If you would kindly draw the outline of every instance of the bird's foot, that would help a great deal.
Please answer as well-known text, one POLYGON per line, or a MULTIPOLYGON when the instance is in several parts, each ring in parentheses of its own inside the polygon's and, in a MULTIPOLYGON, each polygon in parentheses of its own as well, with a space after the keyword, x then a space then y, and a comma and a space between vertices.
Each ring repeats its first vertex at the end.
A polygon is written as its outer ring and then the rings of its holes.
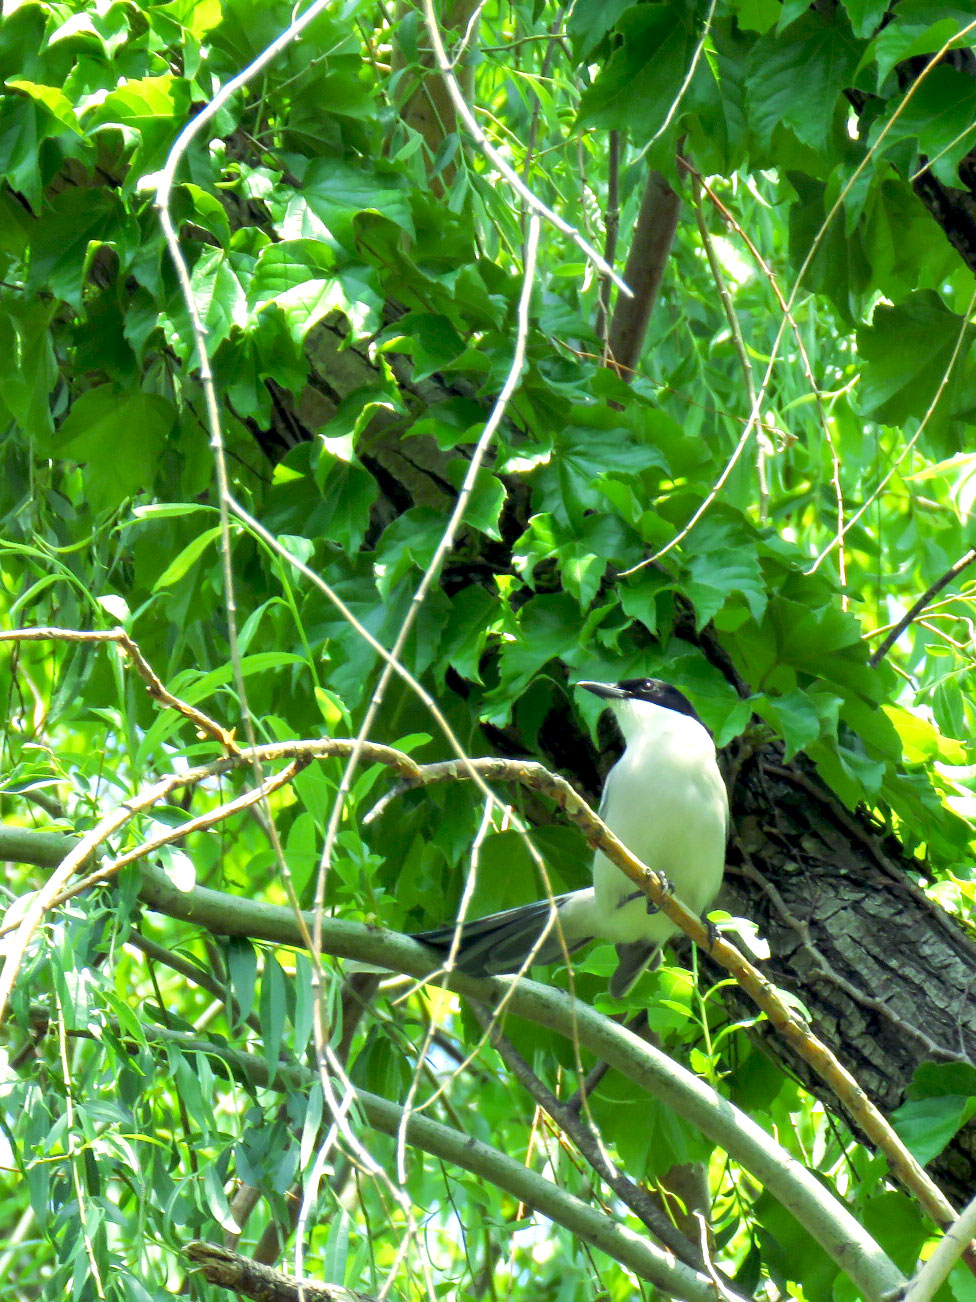
POLYGON ((713 949, 716 942, 720 937, 720 933, 718 928, 708 915, 707 911, 703 911, 699 917, 706 931, 707 939, 707 948, 710 954, 713 949))
MULTIPOLYGON (((649 915, 659 912, 659 907, 650 900, 642 890, 637 890, 625 897, 621 902, 621 907, 641 898, 646 899, 646 908, 649 915)), ((666 896, 674 894, 674 885, 663 872, 658 872, 656 875, 660 888, 666 896)))

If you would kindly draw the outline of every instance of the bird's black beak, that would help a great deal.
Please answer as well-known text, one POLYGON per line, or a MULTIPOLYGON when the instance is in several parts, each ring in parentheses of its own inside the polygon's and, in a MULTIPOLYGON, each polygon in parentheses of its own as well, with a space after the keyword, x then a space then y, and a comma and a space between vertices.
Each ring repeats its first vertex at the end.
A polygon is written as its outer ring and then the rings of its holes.
POLYGON ((612 700, 627 699, 627 693, 617 685, 587 680, 580 680, 576 686, 584 689, 603 699, 612 700))

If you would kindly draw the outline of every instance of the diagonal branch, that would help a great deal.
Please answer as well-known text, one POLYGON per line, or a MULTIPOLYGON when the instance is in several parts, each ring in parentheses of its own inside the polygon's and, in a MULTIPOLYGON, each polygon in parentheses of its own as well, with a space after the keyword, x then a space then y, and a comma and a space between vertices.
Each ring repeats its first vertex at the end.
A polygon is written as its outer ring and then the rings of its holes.
POLYGON ((177 711, 194 724, 201 734, 219 742, 222 747, 231 753, 236 753, 239 749, 234 739, 234 734, 193 706, 170 693, 147 660, 138 645, 122 627, 106 630, 75 630, 64 628, 42 626, 0 632, 0 642, 48 641, 52 640, 73 643, 115 643, 128 658, 139 675, 147 685, 149 696, 154 700, 177 711))
MULTIPOLYGON (((652 903, 733 976, 741 988, 766 1015, 774 1029, 832 1091, 866 1136, 886 1157, 893 1175, 939 1226, 949 1226, 956 1218, 955 1209, 893 1131, 889 1123, 828 1046, 818 1039, 771 982, 730 943, 712 935, 703 921, 666 890, 666 884, 625 846, 565 779, 535 762, 495 758, 456 760, 421 766, 394 748, 373 746, 368 749, 378 759, 381 753, 415 787, 437 782, 465 780, 515 782, 550 797, 570 822, 580 828, 592 848, 605 854, 652 903)), ((239 755, 167 777, 107 814, 92 831, 74 843, 43 889, 34 897, 13 941, 0 978, 0 1020, 4 1012, 17 971, 30 938, 54 898, 73 873, 109 835, 123 825, 133 813, 149 807, 178 787, 193 785, 218 768, 254 762, 271 754, 350 753, 356 742, 335 740, 317 743, 288 743, 244 749, 239 755)), ((304 931, 306 915, 291 910, 288 914, 302 935, 301 945, 312 949, 311 935, 304 931)), ((976 1274, 976 1246, 971 1244, 964 1257, 976 1274)), ((329 927, 317 909, 315 916, 324 933, 329 927)))
POLYGON ((976 560, 976 548, 971 548, 928 588, 903 617, 893 626, 877 649, 872 654, 868 663, 875 668, 884 658, 900 636, 918 617, 935 597, 963 571, 976 560))
POLYGON ((633 298, 618 298, 609 331, 608 344, 610 364, 623 379, 632 378, 641 354, 651 314, 656 303, 676 231, 681 199, 659 171, 651 170, 648 175, 623 277, 633 289, 633 298))

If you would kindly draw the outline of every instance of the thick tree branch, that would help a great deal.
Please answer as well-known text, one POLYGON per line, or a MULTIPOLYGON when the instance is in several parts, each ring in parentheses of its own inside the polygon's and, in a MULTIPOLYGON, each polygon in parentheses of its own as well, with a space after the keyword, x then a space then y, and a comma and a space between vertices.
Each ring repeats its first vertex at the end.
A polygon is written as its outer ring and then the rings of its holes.
MULTIPOLYGON (((763 1010, 785 1043, 824 1081, 868 1139, 884 1153, 896 1178, 919 1202, 936 1224, 947 1226, 955 1220, 955 1209, 894 1133, 888 1122, 829 1048, 815 1036, 790 1003, 783 999, 769 980, 727 941, 712 936, 702 921, 665 889, 665 884, 626 848, 567 781, 538 763, 495 759, 452 761, 420 766, 390 748, 370 747, 371 756, 385 750, 393 767, 409 774, 410 785, 426 785, 435 781, 473 779, 483 784, 493 781, 517 782, 551 797, 571 822, 581 828, 591 847, 606 854, 650 901, 733 976, 754 1003, 763 1010)), ((192 785, 214 769, 212 765, 170 776, 110 813, 73 848, 32 902, 19 928, 0 977, 0 1017, 5 1009, 17 970, 31 935, 49 906, 80 863, 136 810, 149 807, 176 787, 192 785)), ((257 752, 283 752, 281 746, 252 748, 218 762, 220 766, 254 762, 257 752)), ((303 755, 314 749, 305 743, 291 743, 294 754, 303 755)), ((333 741, 331 746, 349 748, 338 753, 349 753, 356 743, 333 741)), ((321 914, 318 909, 311 917, 317 940, 321 914)), ((976 1247, 967 1253, 967 1263, 976 1271, 976 1247)), ((317 954, 309 934, 301 943, 317 954)))
POLYGON ((655 305, 676 231, 681 199, 659 172, 651 171, 648 176, 623 277, 633 290, 633 298, 618 297, 610 328, 608 343, 611 364, 626 381, 632 377, 641 354, 651 314, 655 305))
MULTIPOLYGON (((490 1003, 506 998, 510 1011, 578 1043, 679 1113, 749 1170, 797 1219, 871 1300, 904 1283, 900 1273, 839 1200, 744 1113, 702 1081, 630 1031, 560 991, 526 979, 511 984, 502 978, 478 979, 455 972, 444 980, 450 990, 490 1003)), ((224 934, 256 936, 278 944, 302 945, 302 928, 290 910, 197 887, 191 892, 178 892, 160 870, 146 868, 141 896, 150 907, 224 934)), ((422 978, 431 975, 430 956, 421 944, 395 933, 338 919, 326 919, 323 928, 323 951, 422 978)), ((407 1120, 407 1141, 486 1176, 524 1200, 525 1184, 503 1184, 498 1176, 520 1182, 528 1174, 524 1167, 471 1140, 414 1114, 407 1120)), ((185 1047, 214 1053, 242 1075, 258 1084, 272 1083, 267 1061, 206 1041, 188 1040, 185 1047)), ((400 1107, 362 1092, 358 1095, 371 1125, 395 1135, 403 1121, 400 1107)), ((275 1080, 285 1086, 298 1088, 306 1068, 277 1066, 275 1080)), ((155 1027, 153 1033, 168 1038, 180 1034, 155 1027)), ((606 1229, 608 1219, 585 1208, 606 1229)))
POLYGON ((184 1255, 208 1282, 232 1291, 241 1297, 260 1302, 379 1302, 373 1295, 305 1278, 301 1280, 212 1243, 193 1240, 185 1246, 184 1255))

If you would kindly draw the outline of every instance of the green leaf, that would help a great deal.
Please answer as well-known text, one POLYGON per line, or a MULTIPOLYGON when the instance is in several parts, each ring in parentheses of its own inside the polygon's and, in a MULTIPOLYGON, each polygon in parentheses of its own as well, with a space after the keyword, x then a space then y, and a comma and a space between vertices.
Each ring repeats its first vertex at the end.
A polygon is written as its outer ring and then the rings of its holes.
POLYGON ((6 310, 0 317, 0 345, 7 363, 0 370, 0 404, 28 438, 37 440, 42 447, 49 447, 54 426, 51 411, 51 395, 57 381, 58 374, 50 330, 51 308, 34 302, 30 305, 6 304, 6 310))
POLYGON ((430 313, 413 312, 399 318, 391 331, 397 338, 396 350, 410 352, 414 361, 413 380, 417 382, 444 368, 458 357, 465 349, 465 342, 452 323, 447 317, 430 313))
POLYGON ((201 533, 186 546, 166 568, 153 585, 152 591, 156 592, 179 581, 195 563, 210 544, 221 536, 221 526, 217 525, 201 533))
POLYGON ((828 693, 797 690, 777 697, 758 696, 751 702, 756 713, 770 723, 782 737, 785 743, 784 758, 789 761, 798 751, 808 748, 825 731, 836 733, 838 712, 844 698, 828 693))
POLYGON ((439 651, 441 667, 451 666, 464 678, 473 682, 481 683, 480 667, 481 657, 489 638, 494 631, 493 625, 499 614, 499 605, 496 597, 480 585, 472 584, 463 588, 450 599, 451 613, 439 651))
POLYGON ((876 31, 889 9, 889 0, 843 0, 844 6, 848 14, 855 36, 862 38, 872 34, 876 31))
POLYGON ((620 18, 633 4, 633 0, 579 0, 569 11, 566 24, 567 30, 573 41, 580 61, 586 59, 607 34, 614 28, 620 18))
POLYGON ((944 185, 960 187, 959 164, 970 152, 976 142, 976 90, 971 77, 953 67, 939 66, 914 87, 911 97, 898 104, 872 134, 870 144, 878 140, 881 152, 891 154, 905 140, 913 140, 927 167, 944 185), (887 128, 884 140, 879 136, 887 128))
POLYGON ((865 56, 865 62, 873 56, 877 63, 877 87, 879 91, 895 65, 918 55, 933 54, 942 49, 947 43, 961 46, 971 44, 972 33, 962 36, 958 34, 971 23, 975 15, 971 7, 932 0, 903 0, 891 9, 890 20, 878 33, 865 56))
POLYGON ((535 597, 519 611, 519 638, 504 645, 499 662, 500 684, 486 699, 492 707, 489 717, 493 723, 507 721, 511 706, 539 670, 550 660, 569 651, 578 642, 580 617, 578 603, 566 592, 535 597))
POLYGON ((60 87, 43 85, 20 78, 8 78, 5 83, 10 88, 21 91, 45 107, 52 116, 67 129, 78 135, 82 135, 82 128, 71 101, 60 87))
POLYGON ((323 1282, 343 1286, 346 1280, 350 1233, 352 1222, 350 1217, 344 1208, 340 1206, 333 1213, 322 1252, 322 1265, 321 1278, 323 1282))
POLYGON ((686 74, 695 37, 691 8, 668 3, 644 3, 632 6, 616 24, 620 42, 590 87, 586 89, 580 99, 579 125, 606 128, 625 128, 633 134, 638 143, 651 136, 662 126, 686 74))
POLYGON ((849 86, 859 58, 859 47, 843 24, 809 13, 791 25, 785 34, 778 36, 768 35, 756 43, 749 67, 749 90, 750 120, 761 142, 768 147, 772 144, 774 132, 781 126, 789 127, 800 141, 818 150, 826 149, 834 112, 845 89, 849 86))
POLYGON ((309 235, 335 242, 350 251, 355 251, 354 223, 361 213, 373 213, 392 223, 405 233, 412 234, 414 229, 407 196, 400 174, 394 168, 383 168, 371 173, 343 159, 318 158, 313 160, 306 173, 300 195, 290 201, 284 219, 285 236, 309 235), (302 218, 305 214, 313 218, 310 224, 302 218))
POLYGON ((82 394, 74 403, 56 434, 55 452, 60 459, 85 463, 89 471, 86 481, 92 502, 99 507, 113 507, 128 497, 151 488, 155 470, 174 417, 174 410, 168 401, 155 394, 121 391, 113 385, 101 385, 82 394))
POLYGON ((940 1153, 954 1136, 976 1113, 976 1095, 943 1095, 909 1099, 892 1114, 891 1120, 896 1133, 919 1163, 924 1166, 940 1153))
POLYGON ((277 1071, 287 1016, 287 985, 285 975, 273 954, 266 951, 261 982, 259 1011, 264 1055, 273 1077, 277 1071))
POLYGON ((857 345, 863 361, 860 397, 862 412, 893 424, 902 424, 911 419, 921 419, 938 392, 939 396, 929 426, 946 421, 955 408, 962 385, 971 379, 972 371, 968 356, 976 330, 955 313, 947 309, 935 292, 922 291, 896 306, 879 305, 874 312, 872 324, 857 330, 857 345), (960 351, 951 372, 948 366, 958 346, 960 351))
POLYGON ((682 587, 695 607, 697 628, 701 628, 720 612, 734 592, 744 597, 753 619, 760 620, 766 608, 767 596, 759 562, 757 542, 741 520, 723 519, 718 512, 703 519, 692 532, 687 545, 690 554, 684 568, 687 578, 682 587))
POLYGON ((761 34, 766 32, 777 22, 782 10, 779 0, 732 0, 738 27, 744 31, 754 31, 761 34))
POLYGON ((230 985, 237 1007, 238 1016, 233 1020, 242 1022, 249 1016, 254 1006, 257 972, 257 959, 254 947, 244 938, 232 937, 227 940, 226 955, 230 985))
MULTIPOLYGON (((247 297, 240 275, 245 265, 242 259, 217 248, 207 248, 202 251, 191 273, 191 282, 195 304, 206 331, 208 348, 212 352, 229 334, 234 325, 243 329, 247 323, 247 297)), ((193 357, 192 338, 182 338, 181 328, 175 334, 182 356, 193 357)))

